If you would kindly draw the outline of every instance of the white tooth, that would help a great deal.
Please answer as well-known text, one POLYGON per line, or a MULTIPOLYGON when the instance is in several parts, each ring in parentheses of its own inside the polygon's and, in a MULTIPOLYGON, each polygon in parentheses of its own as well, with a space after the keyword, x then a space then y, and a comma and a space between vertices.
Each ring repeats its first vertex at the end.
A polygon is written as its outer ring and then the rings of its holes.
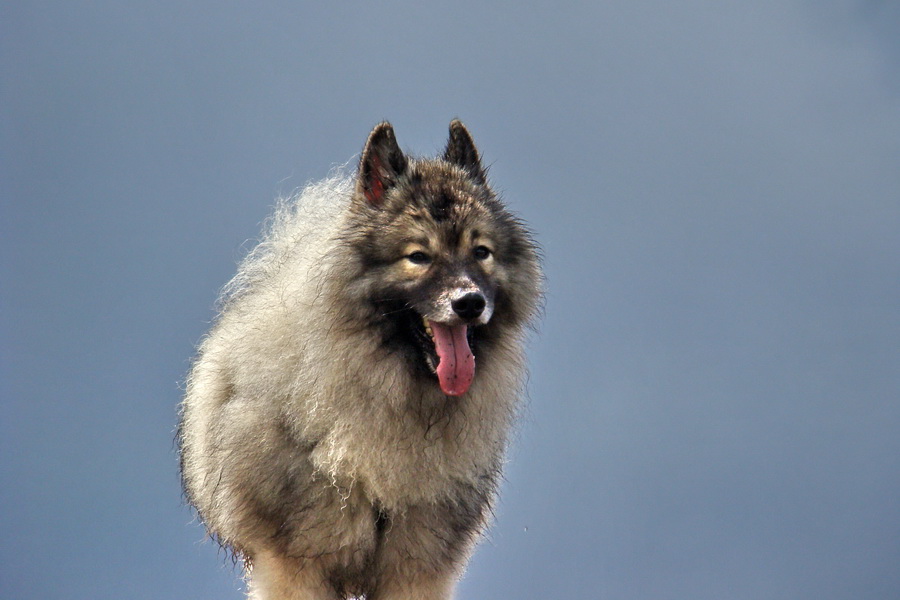
POLYGON ((424 327, 426 332, 429 336, 433 337, 433 333, 431 328, 427 320, 423 318, 424 327))

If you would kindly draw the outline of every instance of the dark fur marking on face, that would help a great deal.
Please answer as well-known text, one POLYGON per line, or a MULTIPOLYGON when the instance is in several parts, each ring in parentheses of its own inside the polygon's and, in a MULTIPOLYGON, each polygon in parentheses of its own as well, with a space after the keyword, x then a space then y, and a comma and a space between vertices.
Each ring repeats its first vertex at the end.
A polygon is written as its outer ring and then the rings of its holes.
MULTIPOLYGON (((406 362, 413 376, 426 379, 431 379, 435 377, 428 365, 429 357, 436 365, 437 357, 431 342, 426 340, 427 336, 424 331, 421 315, 411 308, 405 308, 396 311, 388 318, 393 323, 388 327, 394 334, 383 337, 383 343, 386 348, 392 351, 402 353, 410 358, 406 362)), ((382 328, 383 332, 388 328, 382 328)))
POLYGON ((455 201, 454 195, 447 190, 441 189, 431 201, 429 205, 429 211, 433 219, 439 223, 443 222, 450 218, 453 205, 455 201))

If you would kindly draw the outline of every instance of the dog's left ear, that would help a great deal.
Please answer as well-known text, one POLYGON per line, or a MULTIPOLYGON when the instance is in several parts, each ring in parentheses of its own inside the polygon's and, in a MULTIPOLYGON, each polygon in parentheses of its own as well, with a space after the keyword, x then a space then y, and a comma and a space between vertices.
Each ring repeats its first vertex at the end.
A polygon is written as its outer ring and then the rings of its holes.
POLYGON ((450 123, 448 144, 443 157, 446 161, 461 167, 465 170, 477 181, 482 184, 486 184, 486 175, 472 137, 461 121, 455 119, 450 123))
POLYGON ((385 193, 396 184, 407 168, 408 160, 399 147, 395 137, 393 128, 389 122, 382 122, 374 128, 370 134, 365 146, 360 160, 357 184, 357 192, 363 195, 371 206, 378 207, 382 204, 385 193))

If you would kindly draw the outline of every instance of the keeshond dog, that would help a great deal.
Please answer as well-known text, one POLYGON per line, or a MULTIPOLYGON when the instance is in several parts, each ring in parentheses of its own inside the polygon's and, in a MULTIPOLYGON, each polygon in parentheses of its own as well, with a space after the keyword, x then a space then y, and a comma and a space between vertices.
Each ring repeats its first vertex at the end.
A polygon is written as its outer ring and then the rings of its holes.
POLYGON ((444 155, 433 159, 415 159, 402 153, 389 122, 376 126, 369 136, 354 177, 337 176, 310 185, 292 199, 281 202, 259 245, 249 253, 224 291, 219 316, 200 347, 187 381, 179 431, 183 480, 187 496, 213 537, 246 561, 249 597, 256 600, 364 598, 368 600, 448 599, 486 521, 498 484, 508 433, 525 378, 524 338, 540 303, 541 274, 537 249, 528 230, 503 205, 491 188, 472 138, 462 123, 453 120, 444 155))

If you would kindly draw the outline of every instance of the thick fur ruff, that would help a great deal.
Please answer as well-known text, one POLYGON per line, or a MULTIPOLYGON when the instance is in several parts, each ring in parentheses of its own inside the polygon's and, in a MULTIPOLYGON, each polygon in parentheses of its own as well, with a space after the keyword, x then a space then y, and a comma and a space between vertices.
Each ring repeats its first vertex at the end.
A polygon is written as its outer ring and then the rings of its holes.
POLYGON ((487 518, 496 489, 508 433, 525 377, 523 338, 538 305, 540 275, 535 247, 526 229, 505 210, 488 187, 478 155, 464 126, 454 121, 446 154, 441 159, 415 160, 400 153, 388 123, 375 127, 355 178, 338 176, 313 184, 279 204, 263 238, 224 290, 218 320, 202 343, 188 380, 179 434, 185 490, 212 535, 247 560, 252 599, 364 597, 368 599, 447 598, 487 518), (434 366, 450 359, 440 351, 440 335, 428 325, 468 337, 475 359, 474 377, 457 391, 434 366), (481 298, 475 310, 459 306, 462 293, 481 298), (422 332, 422 328, 435 338, 431 347, 422 332))

